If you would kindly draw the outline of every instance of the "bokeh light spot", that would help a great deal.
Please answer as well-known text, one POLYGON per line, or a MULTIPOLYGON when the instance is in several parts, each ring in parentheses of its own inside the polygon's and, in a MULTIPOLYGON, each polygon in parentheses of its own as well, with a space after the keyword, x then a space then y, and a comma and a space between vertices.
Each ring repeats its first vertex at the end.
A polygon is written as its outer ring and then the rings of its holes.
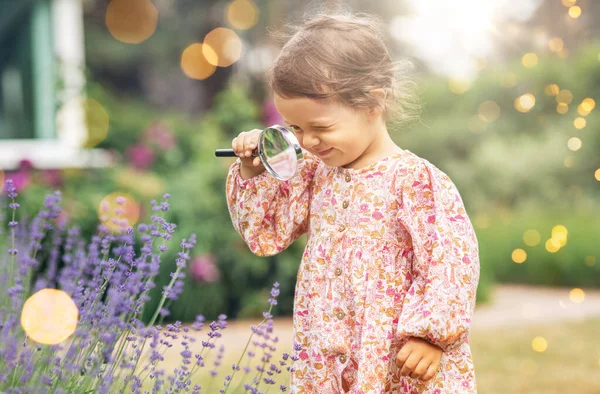
POLYGON ((131 196, 125 193, 115 192, 103 198, 99 205, 98 216, 102 224, 106 226, 111 232, 122 232, 135 225, 139 219, 140 215, 140 210, 139 203, 131 196))
POLYGON ((546 241, 545 246, 546 250, 551 253, 555 253, 559 251, 560 249, 560 242, 553 238, 551 238, 546 241))
POLYGON ((533 229, 528 229, 530 230, 525 231, 523 236, 523 240, 526 245, 531 246, 535 246, 539 244, 541 240, 541 236, 539 232, 537 230, 533 229))
POLYGON ((240 30, 246 30, 255 26, 259 18, 259 9, 252 0, 234 0, 227 5, 225 12, 226 21, 233 27, 240 30))
POLYGON ((96 146, 106 139, 109 129, 109 116, 106 110, 97 100, 84 97, 77 97, 64 104, 57 113, 57 130, 60 135, 65 128, 69 114, 82 114, 84 118, 83 121, 87 130, 87 134, 84 141, 77 141, 77 148, 91 148, 96 146))
POLYGON ((570 7, 576 4, 576 0, 562 0, 562 4, 566 7, 570 7))
POLYGON ((211 76, 216 71, 216 66, 210 63, 206 58, 204 54, 203 47, 204 45, 200 43, 194 43, 187 47, 183 52, 181 58, 181 67, 184 73, 190 78, 199 80, 203 80, 211 76))
POLYGON ((484 121, 478 116, 472 116, 468 121, 468 127, 471 132, 476 133, 480 133, 486 130, 488 125, 485 121, 484 121))
POLYGON ((535 96, 532 94, 528 93, 518 97, 515 101, 514 105, 516 109, 520 112, 525 113, 530 111, 535 105, 536 99, 535 101, 535 96))
POLYGON ((589 110, 589 107, 583 105, 583 103, 577 106, 577 111, 580 116, 586 116, 590 114, 591 110, 589 110))
POLYGON ((564 89, 566 90, 562 90, 557 94, 556 99, 557 103, 562 103, 567 104, 567 105, 571 103, 573 99, 573 95, 571 91, 564 89))
POLYGON ((478 110, 478 114, 479 118, 485 122, 492 122, 498 119, 500 115, 500 108, 498 104, 494 101, 486 101, 479 105, 478 110))
POLYGON ((531 68, 535 67, 538 63, 538 58, 537 54, 533 53, 526 53, 526 54, 522 56, 522 64, 527 68, 531 68))
POLYGON ((581 117, 579 117, 574 120, 574 127, 578 129, 582 129, 586 127, 587 123, 585 119, 581 117))
POLYGON ((566 114, 568 111, 569 107, 567 104, 563 103, 559 103, 557 106, 557 112, 560 114, 566 114))
POLYGON ((572 151, 577 151, 581 149, 582 145, 582 140, 577 137, 573 137, 569 139, 567 143, 568 149, 572 151))
POLYGON ((219 57, 216 51, 209 45, 205 43, 202 46, 202 53, 204 57, 208 63, 216 67, 219 63, 219 57))
POLYGON ((469 90, 471 84, 469 81, 460 79, 451 79, 448 81, 448 85, 449 89, 452 93, 460 95, 465 93, 465 92, 469 90))
POLYGON ((27 299, 23 306, 21 317, 21 324, 28 337, 34 341, 42 344, 51 345, 55 345, 65 340, 75 332, 79 316, 79 312, 77 306, 68 294, 60 290, 47 288, 37 292, 27 299))
POLYGON ((595 179, 598 181, 600 181, 600 168, 596 170, 594 174, 595 179))
POLYGON ((158 12, 156 8, 150 0, 111 0, 107 8, 105 19, 106 25, 111 34, 119 41, 130 44, 137 44, 142 42, 149 38, 156 30, 158 19, 158 12))
POLYGON ((585 98, 580 105, 586 111, 590 112, 594 109, 596 104, 594 99, 590 98, 585 98))
POLYGON ((557 241, 558 242, 560 247, 566 246, 568 231, 565 226, 561 225, 557 225, 552 228, 551 237, 552 239, 557 241))
POLYGON ((585 266, 586 265, 590 267, 593 267, 597 262, 597 260, 595 256, 586 256, 584 259, 585 266))
POLYGON ((515 249, 512 253, 512 260, 516 263, 520 264, 526 261, 527 257, 527 253, 522 249, 515 249))
POLYGON ((571 156, 567 156, 564 160, 564 167, 567 168, 572 168, 574 165, 574 158, 571 156))
POLYGON ((532 349, 537 352, 543 352, 547 349, 548 345, 547 341, 544 337, 540 336, 536 336, 532 341, 532 349))
POLYGON ((225 67, 229 66, 236 62, 240 58, 242 51, 242 41, 234 31, 226 28, 219 27, 211 31, 205 36, 203 52, 208 62, 216 66, 225 67), (207 54, 205 49, 207 45, 213 50, 216 55, 216 62, 214 62, 215 57, 207 54))
POLYGON ((552 228, 552 232, 551 233, 553 237, 559 234, 568 234, 568 232, 567 228, 563 225, 556 225, 552 228))
POLYGON ((559 52, 563 50, 564 46, 564 42, 561 38, 557 37, 553 37, 549 42, 549 47, 551 51, 555 52, 559 52))
POLYGON ((582 12, 581 8, 578 6, 571 6, 568 11, 568 13, 570 17, 575 19, 579 17, 581 17, 580 16, 582 12))
POLYGON ((574 288, 570 290, 569 295, 569 300, 574 303, 581 303, 585 300, 585 295, 584 291, 580 288, 574 288))
POLYGON ((559 87, 557 84, 550 84, 546 86, 544 91, 546 95, 551 96, 555 96, 560 92, 560 88, 559 87))

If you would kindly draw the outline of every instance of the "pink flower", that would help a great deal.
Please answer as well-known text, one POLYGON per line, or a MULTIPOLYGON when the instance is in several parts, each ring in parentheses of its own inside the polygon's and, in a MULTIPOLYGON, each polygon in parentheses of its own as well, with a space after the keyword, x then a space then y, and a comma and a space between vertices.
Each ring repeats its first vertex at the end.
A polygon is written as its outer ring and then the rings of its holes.
POLYGON ((6 178, 12 178, 15 187, 18 193, 19 192, 25 189, 30 185, 33 166, 30 160, 24 159, 19 162, 19 166, 17 170, 13 172, 6 174, 6 178))
POLYGON ((220 273, 216 264, 216 260, 214 256, 210 254, 205 254, 196 257, 190 264, 190 268, 192 276, 196 281, 200 282, 211 283, 217 281, 220 277, 220 273))
POLYGON ((145 132, 145 136, 150 144, 154 145, 166 151, 170 150, 174 148, 176 144, 176 138, 171 131, 161 122, 155 120, 145 132))
POLYGON ((127 156, 129 161, 135 168, 140 169, 145 169, 151 166, 155 159, 155 153, 147 146, 143 144, 137 144, 132 146, 127 149, 127 156))
POLYGON ((268 100, 263 103, 262 112, 262 119, 264 123, 270 126, 275 124, 284 125, 284 121, 282 117, 277 110, 274 104, 273 100, 268 100))
POLYGON ((62 186, 63 182, 62 172, 59 170, 49 169, 41 171, 40 176, 43 183, 51 187, 56 188, 62 186))

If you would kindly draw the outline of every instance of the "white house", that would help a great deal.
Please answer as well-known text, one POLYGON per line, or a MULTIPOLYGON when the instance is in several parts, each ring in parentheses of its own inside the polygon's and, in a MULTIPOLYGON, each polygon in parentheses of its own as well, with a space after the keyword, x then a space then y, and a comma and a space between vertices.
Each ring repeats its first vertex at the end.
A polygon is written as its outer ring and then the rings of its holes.
POLYGON ((57 125, 57 115, 60 104, 81 96, 84 92, 85 81, 84 76, 85 61, 84 52, 83 13, 81 0, 0 0, 0 169, 15 169, 21 160, 28 159, 36 168, 103 167, 110 165, 109 154, 99 149, 84 149, 80 148, 87 135, 86 124, 82 105, 69 105, 67 111, 61 111, 60 129, 57 125))

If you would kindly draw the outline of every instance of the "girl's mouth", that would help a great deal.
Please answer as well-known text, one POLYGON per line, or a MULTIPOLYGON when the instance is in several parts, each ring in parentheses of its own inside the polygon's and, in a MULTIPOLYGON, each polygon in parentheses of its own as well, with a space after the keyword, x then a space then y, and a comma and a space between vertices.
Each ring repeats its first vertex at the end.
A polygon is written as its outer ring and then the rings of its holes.
POLYGON ((333 150, 333 148, 330 148, 324 151, 318 152, 317 154, 322 157, 325 156, 333 150))

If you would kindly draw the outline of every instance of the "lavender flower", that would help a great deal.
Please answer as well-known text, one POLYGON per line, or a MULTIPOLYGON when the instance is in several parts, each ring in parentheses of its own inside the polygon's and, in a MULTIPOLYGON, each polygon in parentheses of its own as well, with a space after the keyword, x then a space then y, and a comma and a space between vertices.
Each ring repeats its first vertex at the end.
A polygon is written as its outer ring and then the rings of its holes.
MULTIPOLYGON (((138 224, 137 231, 141 245, 136 245, 135 231, 132 227, 99 225, 89 241, 84 240, 78 227, 69 225, 65 216, 61 214, 61 195, 57 192, 46 197, 42 209, 30 221, 17 217, 19 207, 15 183, 8 178, 5 191, 9 200, 8 215, 0 214, 8 222, 9 240, 6 253, 0 259, 0 392, 28 392, 51 393, 90 392, 98 393, 143 392, 162 393, 189 392, 200 393, 203 388, 192 382, 194 375, 205 366, 207 354, 218 345, 227 326, 227 315, 221 315, 207 326, 204 316, 198 315, 190 327, 177 322, 163 326, 162 319, 169 315, 169 305, 180 296, 196 237, 192 234, 180 242, 181 251, 177 254, 175 272, 170 274, 170 281, 162 290, 162 296, 149 324, 144 325, 141 318, 145 304, 150 300, 149 293, 154 287, 162 259, 176 230, 176 225, 167 221, 164 216, 170 210, 169 195, 163 195, 163 201, 153 201, 151 222, 138 224), (34 292, 54 287, 68 294, 79 311, 79 320, 75 331, 68 340, 56 345, 37 345, 28 339, 20 324, 20 314, 26 298, 34 292), (180 364, 170 372, 162 366, 165 352, 177 343, 180 347, 180 364), (206 338, 195 345, 196 338, 189 331, 196 332, 206 330, 206 338)), ((254 348, 248 352, 248 362, 243 368, 240 362, 233 364, 220 392, 226 393, 237 371, 241 370, 253 381, 246 384, 250 391, 257 393, 260 382, 271 387, 286 364, 270 362, 278 339, 273 336, 272 309, 279 294, 279 285, 275 282, 263 322, 253 329, 242 357, 251 343, 254 348), (251 359, 260 364, 253 369, 249 366, 251 359), (262 349, 261 359, 257 360, 256 353, 262 349), (257 335, 259 341, 251 341, 253 335, 257 335), (254 369, 256 377, 249 376, 254 369)), ((216 375, 224 357, 225 346, 219 345, 214 368, 206 373, 216 375)), ((115 211, 117 215, 125 201, 119 197, 115 211)))

